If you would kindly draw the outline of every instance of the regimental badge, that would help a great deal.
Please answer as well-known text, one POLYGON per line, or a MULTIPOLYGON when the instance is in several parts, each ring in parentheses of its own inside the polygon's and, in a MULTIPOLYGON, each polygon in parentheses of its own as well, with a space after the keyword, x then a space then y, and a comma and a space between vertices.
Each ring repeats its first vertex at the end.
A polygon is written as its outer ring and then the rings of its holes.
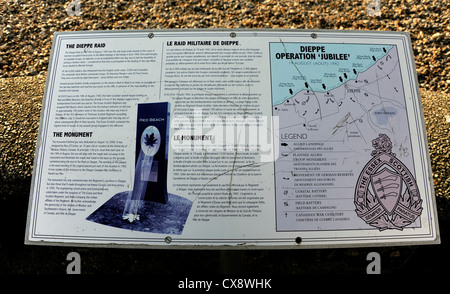
POLYGON ((373 157, 365 166, 361 172, 355 190, 354 201, 356 214, 369 225, 377 228, 381 231, 388 229, 394 229, 401 230, 415 221, 422 214, 422 202, 415 179, 408 169, 396 156, 392 151, 392 144, 389 137, 384 134, 380 134, 379 137, 372 141, 372 145, 375 149, 371 154, 373 157))

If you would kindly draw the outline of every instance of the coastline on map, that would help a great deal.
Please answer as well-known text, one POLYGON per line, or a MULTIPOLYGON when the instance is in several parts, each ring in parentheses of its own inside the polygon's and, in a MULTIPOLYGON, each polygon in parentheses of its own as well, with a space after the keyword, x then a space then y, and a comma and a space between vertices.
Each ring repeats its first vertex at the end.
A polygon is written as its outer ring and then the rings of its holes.
POLYGON ((315 45, 300 43, 270 43, 270 51, 272 94, 272 105, 275 106, 283 103, 288 99, 303 91, 309 90, 315 92, 326 93, 341 86, 349 81, 358 79, 359 74, 363 73, 376 64, 379 60, 388 55, 391 50, 396 47, 392 45, 358 44, 320 44, 324 53, 294 53, 292 52, 306 51, 313 46, 318 47, 316 43, 315 45), (337 59, 344 54, 345 60, 329 60, 325 58, 332 53, 337 59))

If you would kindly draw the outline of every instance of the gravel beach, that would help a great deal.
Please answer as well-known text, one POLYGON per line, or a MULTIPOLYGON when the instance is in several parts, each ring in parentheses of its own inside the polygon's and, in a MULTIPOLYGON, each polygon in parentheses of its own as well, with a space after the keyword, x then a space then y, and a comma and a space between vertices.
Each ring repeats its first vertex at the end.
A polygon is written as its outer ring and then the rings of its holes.
MULTIPOLYGON (((7 182, 30 179, 42 98, 53 35, 56 31, 91 30, 192 28, 276 28, 299 29, 342 29, 408 31, 411 35, 417 70, 423 100, 437 196, 448 196, 450 191, 449 134, 449 116, 450 70, 447 65, 450 61, 450 1, 342 1, 230 1, 211 1, 201 0, 179 1, 94 1, 90 0, 50 1, 1 0, 0 11, 0 51, 1 117, 2 123, 0 127, 2 153, 0 159, 0 180, 7 182)), ((2 193, 14 193, 8 185, 2 185, 2 193)))
MULTIPOLYGON (((0 273, 65 272, 67 249, 23 246, 23 240, 27 205, 42 102, 53 36, 54 32, 85 30, 216 28, 262 28, 408 31, 411 36, 422 100, 442 234, 449 220, 450 194, 450 58, 450 0, 437 1, 427 0, 376 0, 274 1, 270 0, 242 1, 231 0, 147 1, 53 0, 44 1, 0 0, 0 217, 0 222, 5 223, 20 214, 20 221, 9 227, 8 234, 0 237, 0 273), (17 207, 15 212, 8 207, 17 207)), ((162 259, 170 259, 189 266, 193 272, 212 272, 219 267, 219 255, 213 252, 191 252, 144 251, 76 249, 83 257, 87 272, 113 273, 122 272, 184 273, 181 268, 173 267, 162 259)), ((292 253, 277 251, 249 252, 244 258, 248 271, 254 273, 305 273, 301 265, 308 265, 313 272, 333 272, 340 266, 344 272, 364 271, 366 254, 371 250, 330 250, 299 250, 294 259, 292 253)), ((428 246, 375 249, 383 255, 384 268, 396 272, 400 270, 433 272, 433 261, 449 259, 448 246, 432 250, 428 246)))
POLYGON ((446 66, 450 60, 450 1, 365 0, 349 1, 343 0, 307 1, 274 1, 270 0, 244 1, 229 0, 211 1, 205 0, 171 1, 162 0, 148 1, 51 0, 46 1, 0 0, 0 77, 28 76, 46 72, 48 64, 53 34, 58 31, 91 30, 192 28, 276 28, 299 29, 347 29, 397 31, 407 31, 411 34, 420 86, 428 90, 437 90, 448 93, 450 85, 450 69, 446 66))

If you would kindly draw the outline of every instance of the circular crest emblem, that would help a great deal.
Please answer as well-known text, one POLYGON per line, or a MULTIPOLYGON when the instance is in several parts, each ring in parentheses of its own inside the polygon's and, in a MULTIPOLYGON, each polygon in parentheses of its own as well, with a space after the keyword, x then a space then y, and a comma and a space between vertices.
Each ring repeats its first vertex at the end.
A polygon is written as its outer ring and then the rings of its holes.
POLYGON ((384 134, 380 134, 379 137, 372 141, 372 145, 375 149, 371 154, 373 157, 365 166, 361 172, 356 185, 354 199, 354 203, 356 207, 355 211, 359 217, 371 226, 378 228, 381 231, 388 229, 394 229, 401 230, 412 223, 421 215, 422 209, 422 202, 415 179, 408 169, 396 156, 392 151, 392 144, 389 137, 384 134))

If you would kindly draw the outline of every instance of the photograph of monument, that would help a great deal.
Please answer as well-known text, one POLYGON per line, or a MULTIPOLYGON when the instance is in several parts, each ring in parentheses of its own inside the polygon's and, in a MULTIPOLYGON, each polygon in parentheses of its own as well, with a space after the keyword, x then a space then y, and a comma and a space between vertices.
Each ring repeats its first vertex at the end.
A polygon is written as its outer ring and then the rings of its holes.
POLYGON ((168 234, 181 234, 192 205, 190 200, 167 192, 167 177, 170 112, 170 105, 167 101, 159 103, 143 103, 138 105, 137 115, 136 138, 135 168, 133 190, 118 193, 87 217, 87 220, 119 228, 146 232, 168 234))

